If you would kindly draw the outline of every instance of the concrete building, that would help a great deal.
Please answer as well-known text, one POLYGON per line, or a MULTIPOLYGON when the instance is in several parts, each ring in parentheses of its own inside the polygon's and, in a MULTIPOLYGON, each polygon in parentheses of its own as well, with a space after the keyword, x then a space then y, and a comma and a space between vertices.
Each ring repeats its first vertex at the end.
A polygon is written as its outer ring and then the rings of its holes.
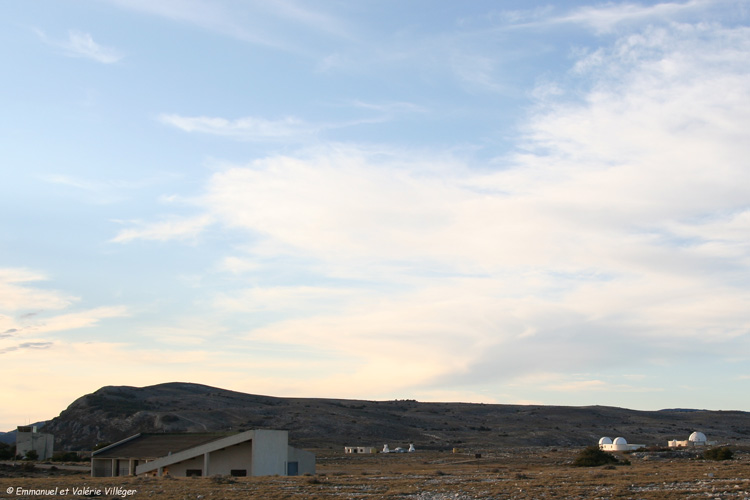
POLYGON ((376 453, 376 449, 374 447, 362 446, 345 446, 345 454, 372 454, 376 453))
POLYGON ((687 441, 676 440, 672 440, 668 441, 668 446, 672 448, 685 447, 692 447, 713 446, 718 443, 715 441, 708 441, 704 433, 698 431, 691 433, 687 441))
POLYGON ((646 446, 642 444, 628 444, 624 437, 618 437, 613 440, 608 437, 602 437, 599 441, 599 448, 604 451, 628 451, 640 449, 646 446))
POLYGON ((36 426, 18 426, 16 436, 16 454, 25 457, 29 451, 36 451, 38 460, 47 460, 51 458, 53 454, 54 440, 53 434, 39 433, 36 426))
POLYGON ((238 434, 226 435, 192 433, 182 434, 137 434, 92 453, 91 466, 92 477, 109 477, 148 474, 160 476, 167 473, 172 476, 203 476, 224 475, 239 476, 294 475, 315 472, 315 454, 288 446, 288 431, 276 430, 250 430, 238 434))

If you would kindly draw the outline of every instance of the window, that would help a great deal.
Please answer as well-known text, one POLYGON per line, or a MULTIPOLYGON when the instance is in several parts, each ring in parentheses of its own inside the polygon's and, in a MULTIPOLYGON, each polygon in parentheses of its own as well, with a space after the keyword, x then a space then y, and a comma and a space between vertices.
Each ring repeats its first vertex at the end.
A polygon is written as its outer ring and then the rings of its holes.
POLYGON ((202 476, 202 470, 200 469, 187 469, 186 472, 186 476, 189 477, 198 477, 202 476))
POLYGON ((230 475, 236 477, 246 477, 247 475, 247 470, 243 469, 233 469, 230 471, 230 475))

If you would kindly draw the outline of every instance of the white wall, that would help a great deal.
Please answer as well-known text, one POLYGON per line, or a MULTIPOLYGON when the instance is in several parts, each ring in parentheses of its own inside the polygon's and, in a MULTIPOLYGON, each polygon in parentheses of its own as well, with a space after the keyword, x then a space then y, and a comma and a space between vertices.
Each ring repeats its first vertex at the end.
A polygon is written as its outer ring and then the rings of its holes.
POLYGON ((39 460, 46 460, 52 457, 53 453, 54 435, 35 432, 17 432, 16 437, 16 454, 24 456, 29 450, 36 450, 39 460))
POLYGON ((287 452, 288 442, 288 431, 264 430, 255 430, 252 449, 252 476, 273 475, 286 475, 287 452))

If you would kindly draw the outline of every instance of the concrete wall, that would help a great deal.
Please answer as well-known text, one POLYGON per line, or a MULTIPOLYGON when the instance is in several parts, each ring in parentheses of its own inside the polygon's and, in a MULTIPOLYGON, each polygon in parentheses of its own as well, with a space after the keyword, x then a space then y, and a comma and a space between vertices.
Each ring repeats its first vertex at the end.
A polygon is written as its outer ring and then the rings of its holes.
MULTIPOLYGON (((54 436, 50 434, 39 433, 32 429, 22 431, 19 426, 16 436, 16 454, 23 456, 30 450, 36 450, 39 460, 46 460, 51 458, 53 454, 54 436)), ((27 429, 27 427, 22 428, 27 429)))
POLYGON ((314 454, 310 452, 289 446, 287 452, 288 462, 297 462, 298 466, 297 471, 298 475, 309 474, 315 474, 316 470, 316 458, 314 454))
POLYGON ((213 451, 208 453, 208 460, 206 464, 205 454, 165 467, 165 472, 168 472, 171 476, 180 477, 186 476, 188 469, 197 469, 202 471, 202 475, 206 477, 217 475, 230 475, 233 470, 245 470, 248 477, 252 472, 252 455, 253 441, 248 441, 226 448, 213 451), (204 464, 208 466, 204 471, 204 464))
POLYGON ((273 475, 287 475, 287 461, 288 431, 266 430, 255 430, 252 449, 252 476, 273 475))
POLYGON ((204 460, 203 454, 202 455, 174 464, 164 467, 164 473, 174 477, 183 477, 187 475, 187 469, 201 470, 201 475, 210 476, 212 473, 207 474, 203 474, 204 460))

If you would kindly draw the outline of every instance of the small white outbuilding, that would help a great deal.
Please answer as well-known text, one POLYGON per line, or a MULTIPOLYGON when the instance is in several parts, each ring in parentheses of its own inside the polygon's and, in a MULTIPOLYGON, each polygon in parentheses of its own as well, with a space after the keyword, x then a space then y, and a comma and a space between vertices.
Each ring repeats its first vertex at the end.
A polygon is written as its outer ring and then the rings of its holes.
POLYGON ((345 446, 345 454, 372 454, 376 453, 376 448, 369 446, 345 446))

